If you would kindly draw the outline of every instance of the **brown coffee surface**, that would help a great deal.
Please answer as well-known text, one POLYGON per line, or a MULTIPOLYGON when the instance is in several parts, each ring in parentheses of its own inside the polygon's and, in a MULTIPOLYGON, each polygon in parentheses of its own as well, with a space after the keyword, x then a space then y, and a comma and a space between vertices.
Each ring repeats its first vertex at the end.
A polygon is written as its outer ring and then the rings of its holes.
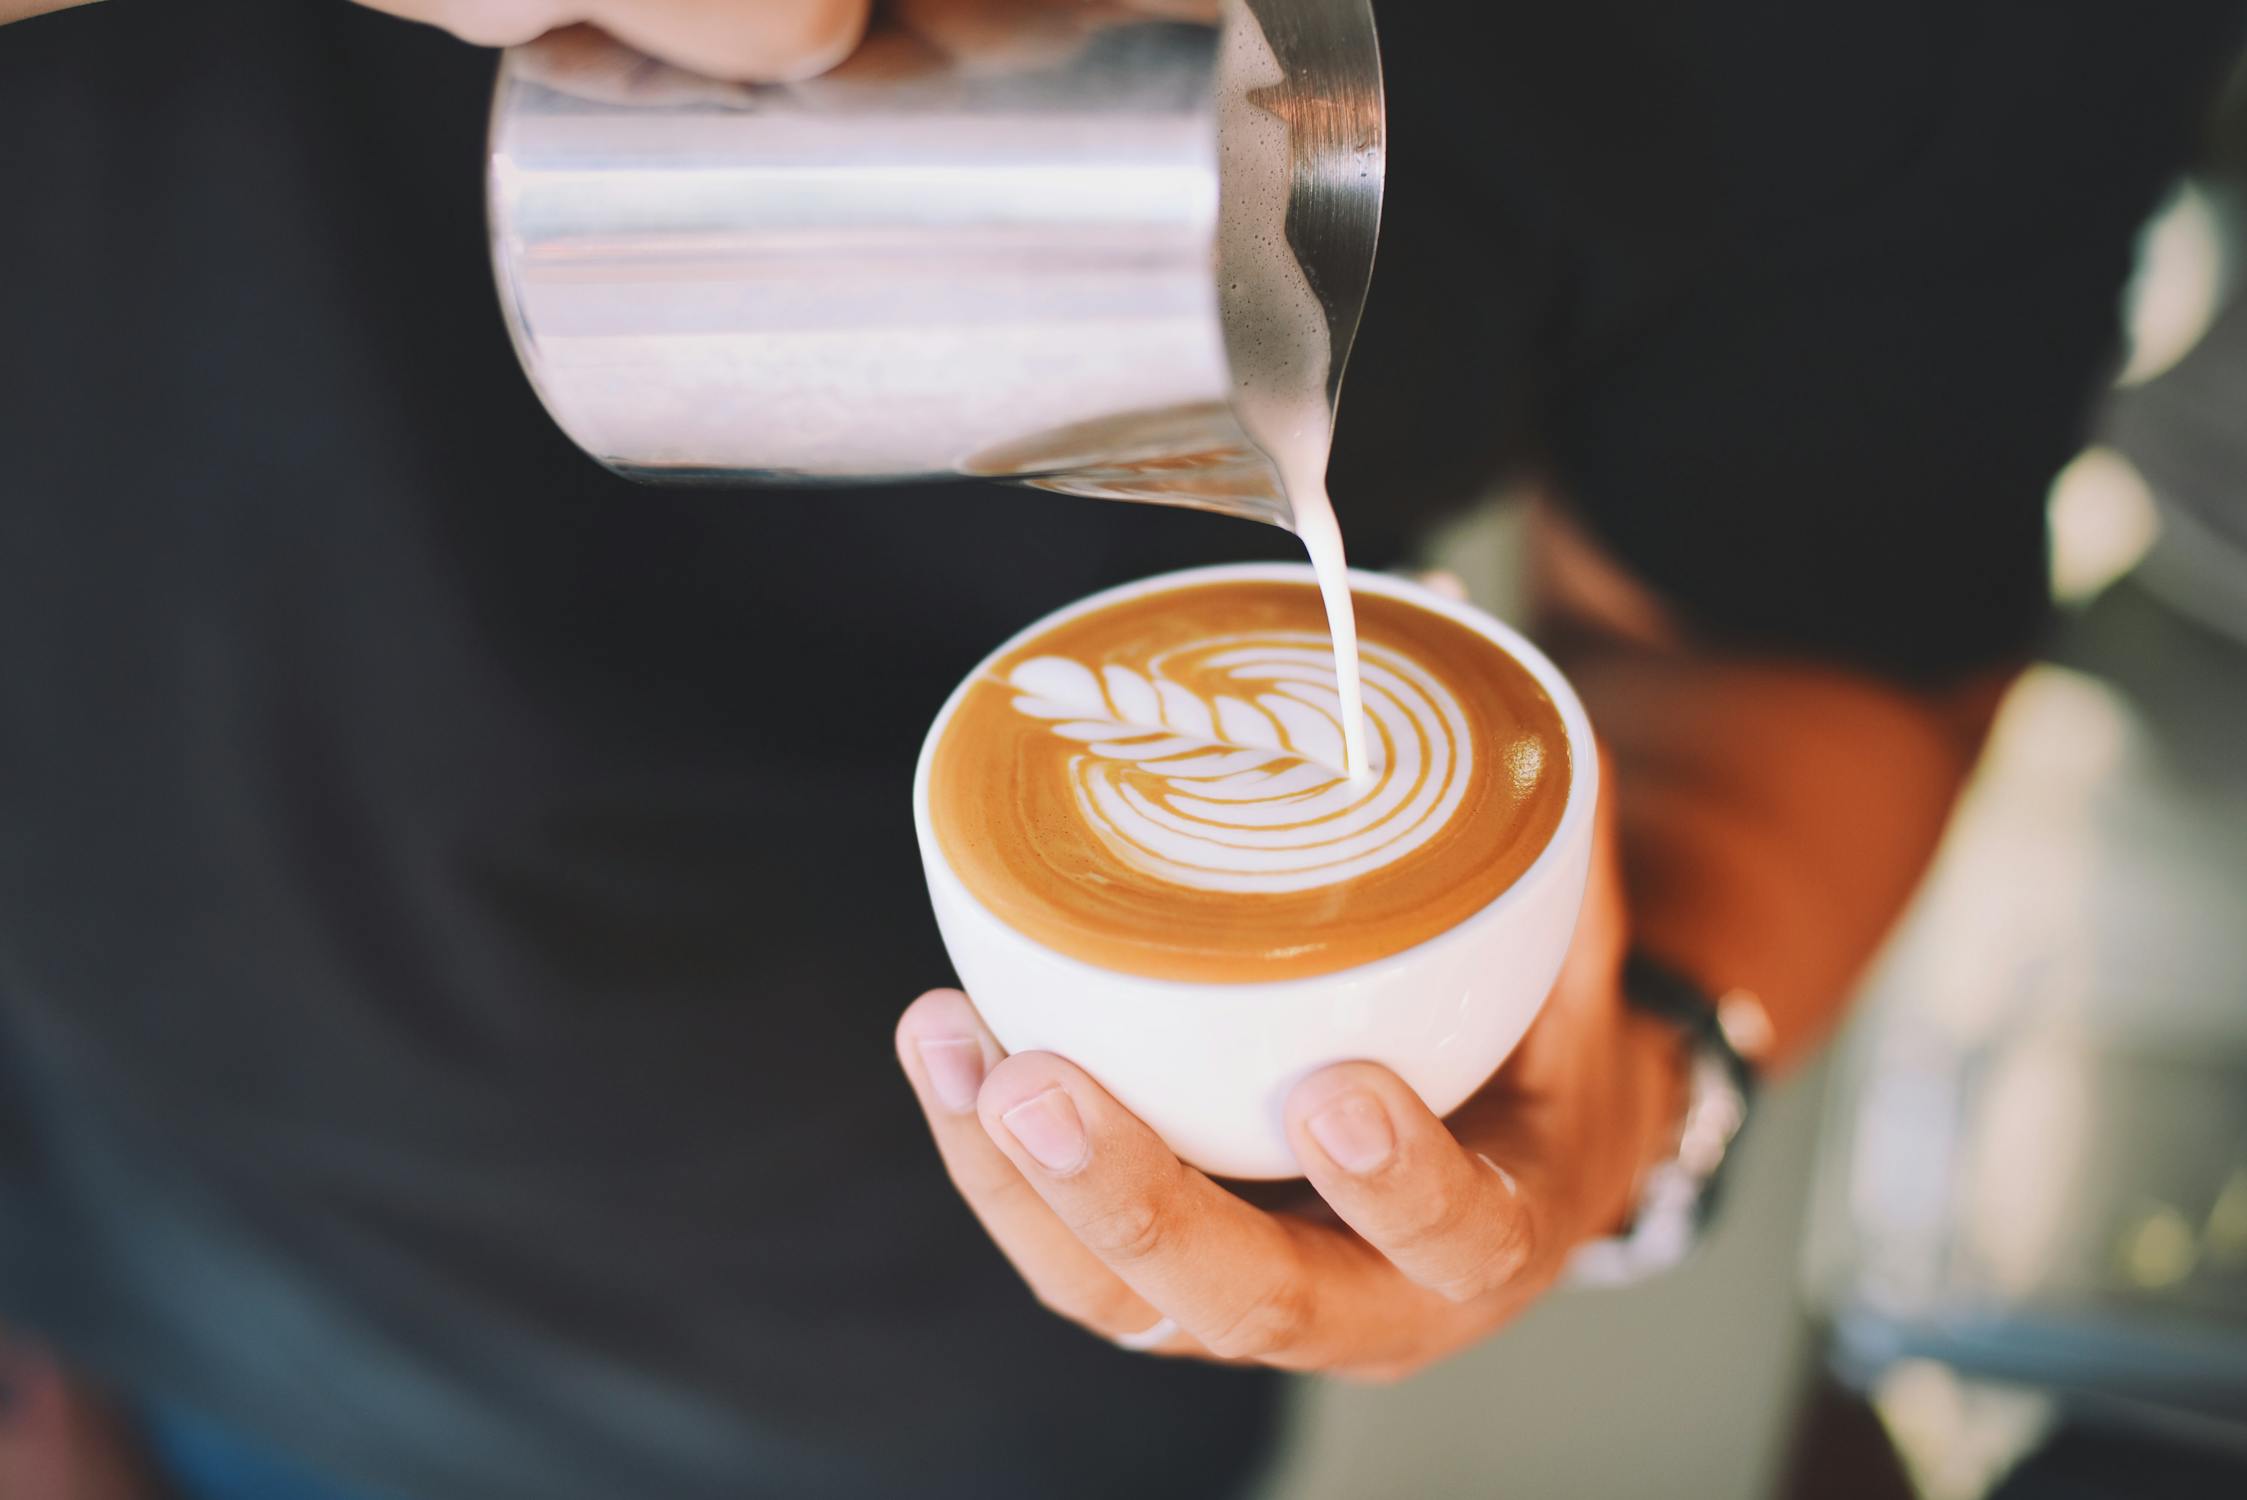
POLYGON ((1560 712, 1536 679, 1493 641, 1442 614, 1382 594, 1356 594, 1373 770, 1355 781, 1344 774, 1339 706, 1322 602, 1312 584, 1239 580, 1182 586, 1126 600, 1060 623, 1010 650, 967 687, 932 756, 928 809, 939 849, 970 892, 1006 924, 1054 950, 1106 969, 1182 981, 1245 982, 1326 974, 1398 952, 1455 926, 1507 889, 1548 845, 1566 805, 1573 768, 1560 712))

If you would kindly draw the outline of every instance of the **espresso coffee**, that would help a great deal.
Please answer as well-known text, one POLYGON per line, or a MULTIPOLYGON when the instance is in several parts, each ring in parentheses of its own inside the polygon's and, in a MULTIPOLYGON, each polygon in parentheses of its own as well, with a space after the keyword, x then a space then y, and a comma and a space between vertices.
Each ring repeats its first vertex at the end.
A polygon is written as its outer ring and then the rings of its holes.
POLYGON ((1561 713, 1535 677, 1492 640, 1448 616, 1381 593, 1356 595, 1369 761, 1362 776, 1347 775, 1341 700, 1320 592, 1308 583, 1235 579, 1156 590, 1065 619, 1014 646, 964 688, 929 761, 928 810, 935 839, 960 882, 1001 922, 1049 948, 1108 970, 1172 980, 1238 982, 1303 977, 1353 967, 1415 945, 1458 924, 1511 886, 1549 844, 1567 805, 1573 770, 1561 713))

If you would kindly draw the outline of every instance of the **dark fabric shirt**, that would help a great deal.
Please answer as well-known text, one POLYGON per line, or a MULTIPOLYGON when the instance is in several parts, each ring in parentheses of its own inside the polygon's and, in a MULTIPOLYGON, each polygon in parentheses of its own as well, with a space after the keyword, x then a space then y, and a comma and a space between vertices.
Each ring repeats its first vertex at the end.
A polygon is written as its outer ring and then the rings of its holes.
MULTIPOLYGON (((0 29, 0 1316, 39 1327, 129 1392, 187 1404, 370 1491, 450 1497, 1222 1494, 1254 1460, 1274 1399, 1267 1379, 1112 1352, 1035 1308, 945 1184, 888 1049, 895 1013, 947 971, 921 888, 905 799, 918 735, 958 674, 1027 619, 1104 584, 1178 565, 1292 552, 1289 538, 1248 524, 999 488, 757 495, 637 489, 579 455, 543 416, 508 350, 489 282, 479 194, 489 55, 333 0, 119 0, 0 29)), ((2024 650, 2043 612, 2042 498, 2107 364, 2133 232, 2177 161, 2236 24, 2236 6, 1588 4, 1470 7, 1384 7, 1394 161, 1382 259, 1344 409, 1335 484, 1356 561, 1389 566, 1426 521, 1524 467, 1541 468, 1615 550, 1714 637, 1925 679, 2024 650)))

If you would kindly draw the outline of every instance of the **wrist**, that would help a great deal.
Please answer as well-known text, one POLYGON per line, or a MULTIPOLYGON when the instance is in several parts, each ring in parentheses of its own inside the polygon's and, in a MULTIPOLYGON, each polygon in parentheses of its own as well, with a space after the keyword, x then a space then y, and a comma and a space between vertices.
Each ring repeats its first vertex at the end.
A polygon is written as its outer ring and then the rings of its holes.
POLYGON ((1641 1075, 1641 1113, 1637 1162, 1640 1172, 1671 1159, 1676 1154, 1690 1093, 1691 1049, 1675 1027, 1660 1018, 1633 1011, 1629 1019, 1641 1075))
POLYGON ((1689 1093, 1690 1052, 1674 1025, 1625 1004, 1620 1043, 1624 1059, 1627 1131, 1625 1135, 1627 1171, 1599 1232, 1614 1233, 1628 1227, 1636 1213, 1647 1173, 1676 1157, 1689 1093))
MULTIPOLYGON (((1605 1240, 1581 1247, 1571 1261, 1571 1275, 1590 1283, 1620 1284, 1663 1272, 1682 1262, 1700 1236, 1718 1193, 1723 1167, 1747 1115, 1755 1081, 1752 1057, 1768 1042, 1769 1024, 1758 999, 1742 989, 1714 999, 1695 982, 1648 955, 1634 952, 1624 964, 1622 991, 1631 1018, 1659 1023, 1677 1047, 1667 1076, 1683 1098, 1674 1096, 1667 1118, 1675 1124, 1654 1129, 1652 1140, 1674 1139, 1674 1151, 1639 1169, 1640 1192, 1626 1228, 1605 1240)), ((1665 1089, 1657 1072, 1641 1097, 1660 1101, 1665 1089)), ((1643 1042, 1639 1054, 1659 1056, 1660 1048, 1643 1042)), ((1649 1109, 1641 1119, 1661 1120, 1664 1116, 1649 1109)))

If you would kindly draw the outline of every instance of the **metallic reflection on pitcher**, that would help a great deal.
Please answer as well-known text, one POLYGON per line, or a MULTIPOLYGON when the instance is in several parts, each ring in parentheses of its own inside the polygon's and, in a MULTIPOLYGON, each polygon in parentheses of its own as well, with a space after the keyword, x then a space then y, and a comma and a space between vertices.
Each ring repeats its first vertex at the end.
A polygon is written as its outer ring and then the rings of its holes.
POLYGON ((821 79, 782 85, 715 85, 576 30, 509 51, 499 70, 487 189, 499 295, 526 372, 564 431, 605 464, 646 479, 780 485, 995 476, 1115 498, 1208 506, 1285 524, 1276 496, 1234 414, 1235 390, 1218 280, 1221 180, 1221 127, 1239 126, 1246 91, 1284 163, 1285 231, 1326 323, 1329 398, 1358 323, 1378 229, 1384 131, 1377 45, 1365 0, 1227 1, 1220 25, 1114 15, 1064 44, 981 57, 922 48, 903 70, 879 29, 856 59, 821 79), (1253 83, 1222 74, 1264 58, 1253 83))

